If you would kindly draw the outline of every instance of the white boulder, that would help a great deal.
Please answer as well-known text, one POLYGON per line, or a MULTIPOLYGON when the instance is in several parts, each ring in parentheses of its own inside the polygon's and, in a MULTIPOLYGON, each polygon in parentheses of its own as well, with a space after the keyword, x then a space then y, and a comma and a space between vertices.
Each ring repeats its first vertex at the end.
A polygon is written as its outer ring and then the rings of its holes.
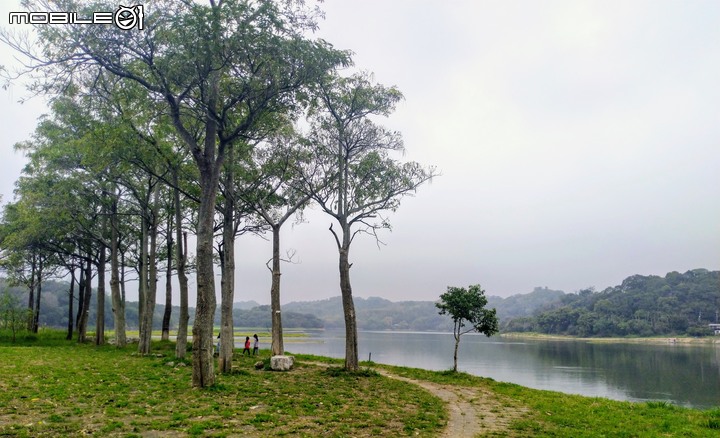
POLYGON ((271 357, 270 368, 275 371, 287 371, 291 370, 294 364, 294 356, 276 355, 271 357))

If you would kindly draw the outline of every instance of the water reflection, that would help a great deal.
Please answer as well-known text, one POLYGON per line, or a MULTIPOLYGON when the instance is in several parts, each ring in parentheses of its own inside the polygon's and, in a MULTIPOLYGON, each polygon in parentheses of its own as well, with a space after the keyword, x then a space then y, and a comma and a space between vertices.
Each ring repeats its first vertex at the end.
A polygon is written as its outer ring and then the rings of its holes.
MULTIPOLYGON (((582 341, 548 340, 524 340, 468 334, 463 336, 460 346, 458 368, 469 373, 534 388, 630 401, 663 400, 687 407, 708 408, 720 406, 720 348, 710 345, 678 345, 595 343, 582 341)), ((451 369, 454 341, 452 335, 446 333, 380 332, 359 332, 359 353, 361 361, 371 357, 374 362, 438 370, 451 369)), ((340 331, 311 332, 308 338, 285 338, 285 348, 291 352, 314 354, 333 357, 344 357, 344 333, 340 331)))

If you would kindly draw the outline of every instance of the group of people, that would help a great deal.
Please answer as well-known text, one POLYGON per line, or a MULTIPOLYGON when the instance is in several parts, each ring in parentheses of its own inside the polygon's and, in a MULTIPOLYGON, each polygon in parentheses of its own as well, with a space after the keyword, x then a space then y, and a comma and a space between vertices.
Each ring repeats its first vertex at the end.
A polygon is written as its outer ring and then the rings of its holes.
MULTIPOLYGON (((253 346, 253 351, 252 355, 256 355, 258 351, 259 347, 259 340, 257 334, 252 335, 254 339, 253 346)), ((243 352, 243 356, 244 355, 246 351, 250 356, 250 337, 246 337, 246 339, 243 352)))
MULTIPOLYGON (((259 339, 257 334, 254 334, 253 337, 254 341, 253 343, 253 347, 252 356, 257 355, 259 348, 259 339)), ((244 346, 243 355, 247 352, 248 355, 250 355, 250 348, 251 342, 249 336, 246 336, 246 338, 244 346)), ((220 346, 220 333, 217 337, 218 341, 216 347, 216 354, 219 354, 220 346)))

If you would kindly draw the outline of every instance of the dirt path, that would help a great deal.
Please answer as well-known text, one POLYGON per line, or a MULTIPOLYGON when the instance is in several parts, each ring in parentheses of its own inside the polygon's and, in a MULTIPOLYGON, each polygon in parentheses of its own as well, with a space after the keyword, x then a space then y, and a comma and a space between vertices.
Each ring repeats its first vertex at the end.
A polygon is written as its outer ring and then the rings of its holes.
MULTIPOLYGON (((446 403, 449 415, 448 422, 441 436, 450 438, 488 436, 517 436, 509 427, 512 421, 525 416, 528 412, 527 408, 518 407, 490 391, 482 388, 474 388, 449 385, 445 385, 398 376, 382 369, 374 369, 385 377, 403 381, 420 386, 441 399, 446 403)), ((311 362, 307 364, 327 367, 327 364, 311 362)))
POLYGON ((473 388, 448 385, 444 385, 397 376, 383 370, 376 370, 386 377, 405 381, 420 386, 443 400, 447 405, 449 416, 447 425, 441 437, 466 437, 489 436, 495 434, 500 434, 504 436, 513 436, 513 431, 509 429, 510 422, 525 415, 527 410, 509 405, 492 392, 481 388, 473 388))

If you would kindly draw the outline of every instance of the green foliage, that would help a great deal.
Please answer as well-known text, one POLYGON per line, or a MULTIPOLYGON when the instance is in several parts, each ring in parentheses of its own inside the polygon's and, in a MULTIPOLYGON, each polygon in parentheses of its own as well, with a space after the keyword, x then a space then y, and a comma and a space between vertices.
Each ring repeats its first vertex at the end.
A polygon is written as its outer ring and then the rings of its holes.
POLYGON ((4 338, 6 333, 11 338, 12 342, 16 342, 18 333, 26 330, 28 318, 31 314, 30 310, 21 305, 17 295, 5 288, 0 295, 0 339, 4 338))
POLYGON ((456 339, 462 334, 472 331, 476 331, 484 334, 490 336, 498 332, 498 322, 495 309, 486 309, 487 299, 479 285, 471 285, 468 289, 448 286, 447 291, 440 296, 440 302, 435 304, 438 309, 440 314, 446 314, 450 315, 454 322, 456 339), (471 325, 469 329, 464 329, 467 324, 471 325))
POLYGON ((359 378, 380 377, 380 374, 376 371, 370 368, 362 368, 358 370, 348 370, 342 367, 328 367, 322 372, 326 375, 332 377, 359 378))
POLYGON ((720 430, 720 409, 716 409, 714 410, 708 411, 708 417, 706 426, 709 430, 710 429, 720 430))
POLYGON ((567 295, 553 308, 541 312, 533 317, 510 321, 506 328, 518 331, 533 331, 550 334, 574 335, 587 337, 598 336, 704 336, 712 334, 707 324, 715 323, 720 311, 720 272, 696 269, 682 274, 675 272, 668 273, 665 277, 635 275, 624 280, 621 285, 598 292, 590 289, 567 295))
POLYGON ((498 321, 495 309, 486 309, 487 299, 479 285, 471 285, 468 289, 448 286, 447 291, 440 296, 440 302, 435 304, 441 314, 449 314, 453 321, 453 332, 455 340, 454 361, 453 371, 457 373, 458 365, 457 354, 461 336, 466 333, 473 331, 482 333, 489 337, 498 332, 498 321), (471 328, 465 328, 468 323, 471 328))

